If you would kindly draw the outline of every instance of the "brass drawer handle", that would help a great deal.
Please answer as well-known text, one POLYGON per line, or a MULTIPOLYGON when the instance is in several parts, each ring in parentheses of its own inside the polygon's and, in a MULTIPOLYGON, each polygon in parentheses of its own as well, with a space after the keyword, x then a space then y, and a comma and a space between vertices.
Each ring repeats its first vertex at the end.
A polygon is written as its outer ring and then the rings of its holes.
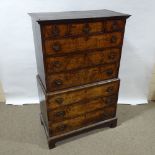
POLYGON ((52 63, 54 67, 58 68, 61 67, 61 63, 59 61, 55 61, 52 63))
POLYGON ((116 43, 117 41, 117 37, 116 36, 112 36, 110 40, 111 43, 116 43))
POLYGON ((64 98, 57 98, 55 99, 56 103, 61 104, 62 104, 64 100, 62 99, 64 98))
POLYGON ((55 113, 55 116, 60 117, 66 116, 65 115, 65 111, 59 111, 55 113))
POLYGON ((52 46, 52 49, 57 52, 61 50, 61 48, 60 44, 56 43, 52 46))
POLYGON ((57 130, 62 131, 64 131, 66 129, 67 125, 65 124, 63 124, 59 126, 58 125, 57 130))
POLYGON ((106 74, 110 76, 111 75, 113 75, 113 70, 111 69, 107 70, 106 69, 106 74))
POLYGON ((110 53, 108 57, 110 60, 111 60, 115 59, 116 55, 115 53, 110 53))
POLYGON ((114 30, 114 31, 118 29, 118 25, 116 21, 115 20, 112 24, 112 30, 114 30))
POLYGON ((107 100, 106 98, 106 104, 110 104, 112 102, 112 98, 108 98, 107 100))
POLYGON ((56 26, 54 26, 52 32, 52 36, 55 37, 59 36, 60 31, 58 27, 56 26))
POLYGON ((55 80, 54 82, 56 86, 60 86, 63 85, 63 81, 61 80, 55 80))
POLYGON ((112 93, 114 89, 112 86, 110 87, 108 87, 106 91, 109 93, 112 93))
POLYGON ((110 97, 106 99, 106 104, 111 104, 116 103, 116 97, 110 97))
POLYGON ((85 34, 89 34, 91 29, 90 28, 88 24, 87 24, 83 27, 83 31, 85 34))

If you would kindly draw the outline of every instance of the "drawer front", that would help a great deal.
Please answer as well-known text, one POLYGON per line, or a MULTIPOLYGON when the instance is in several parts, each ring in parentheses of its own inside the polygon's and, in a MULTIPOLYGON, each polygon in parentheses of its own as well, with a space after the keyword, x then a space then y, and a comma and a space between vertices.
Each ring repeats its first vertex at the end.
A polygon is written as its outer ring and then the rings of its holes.
POLYGON ((43 37, 44 39, 51 38, 56 39, 54 38, 68 37, 84 35, 91 35, 98 34, 106 32, 110 32, 123 31, 125 26, 125 20, 105 20, 107 21, 89 22, 72 23, 64 24, 63 23, 57 24, 46 24, 42 27, 43 37))
POLYGON ((105 27, 106 31, 107 32, 112 32, 119 31, 123 31, 124 30, 126 21, 124 20, 110 20, 106 21, 106 27, 105 25, 106 29, 105 27))
POLYGON ((68 88, 81 85, 86 84, 103 80, 109 79, 116 78, 118 74, 118 64, 109 64, 109 65, 93 67, 91 68, 85 68, 83 69, 70 71, 66 73, 60 73, 54 74, 47 76, 47 87, 49 91, 53 91, 62 89, 67 88, 68 88))
POLYGON ((97 50, 90 52, 75 54, 63 56, 49 57, 46 58, 47 75, 48 74, 67 71, 69 70, 78 69, 86 67, 90 67, 101 64, 105 64, 110 63, 119 62, 121 54, 121 49, 117 48, 112 48, 114 49, 101 50, 97 50))
POLYGON ((51 136, 55 136, 60 134, 64 134, 64 133, 78 129, 82 127, 85 127, 94 123, 98 123, 97 122, 109 119, 115 117, 116 113, 116 105, 111 105, 113 106, 106 107, 102 109, 87 113, 78 117, 72 119, 66 120, 62 122, 54 123, 49 123, 50 135, 51 136))
POLYGON ((113 96, 104 97, 92 98, 85 100, 80 101, 82 102, 77 102, 74 104, 73 104, 59 108, 55 110, 49 110, 48 113, 48 120, 54 122, 52 123, 57 122, 64 121, 64 120, 76 117, 86 113, 89 112, 106 107, 113 104, 117 104, 117 95, 113 95, 113 96))
POLYGON ((102 35, 96 35, 88 37, 83 37, 69 38, 53 40, 52 39, 46 40, 44 42, 44 50, 47 55, 55 54, 77 52, 82 50, 84 51, 86 50, 97 49, 111 47, 121 46, 122 45, 123 33, 119 32, 115 32, 113 33, 109 33, 102 35))
POLYGON ((119 80, 114 81, 101 84, 97 84, 92 86, 84 87, 86 88, 82 87, 81 89, 76 89, 66 92, 58 94, 56 94, 48 96, 47 101, 47 107, 50 111, 51 110, 62 108, 65 106, 75 103, 80 103, 80 102, 89 100, 91 98, 98 98, 102 97, 111 96, 115 94, 118 94, 119 86, 119 80))
POLYGON ((47 38, 51 38, 55 39, 53 38, 65 37, 74 36, 83 35, 87 34, 86 35, 90 34, 99 33, 103 32, 104 28, 104 22, 97 22, 85 23, 81 22, 83 23, 78 23, 62 24, 50 24, 44 25, 42 31, 43 29, 42 33, 43 31, 43 36, 45 39, 47 38))

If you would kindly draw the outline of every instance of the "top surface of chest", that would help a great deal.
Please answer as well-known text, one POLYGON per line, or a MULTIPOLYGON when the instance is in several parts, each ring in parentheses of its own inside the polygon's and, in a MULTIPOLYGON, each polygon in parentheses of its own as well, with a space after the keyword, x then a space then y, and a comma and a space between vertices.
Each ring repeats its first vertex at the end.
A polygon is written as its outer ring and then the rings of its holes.
POLYGON ((117 18, 121 17, 123 18, 127 18, 131 15, 121 13, 108 10, 104 10, 106 9, 102 10, 94 10, 84 11, 80 11, 58 12, 41 13, 29 13, 30 16, 34 19, 40 23, 47 21, 47 22, 62 20, 70 20, 87 19, 92 19, 90 20, 94 19, 109 18, 117 18))

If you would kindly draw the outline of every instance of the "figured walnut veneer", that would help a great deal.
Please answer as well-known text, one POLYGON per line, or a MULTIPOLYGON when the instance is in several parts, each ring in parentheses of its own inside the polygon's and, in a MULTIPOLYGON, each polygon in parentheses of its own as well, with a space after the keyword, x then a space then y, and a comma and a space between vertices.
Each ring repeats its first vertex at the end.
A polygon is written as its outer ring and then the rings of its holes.
POLYGON ((41 113, 40 117, 48 139, 49 148, 54 148, 56 142, 75 135, 100 127, 115 127, 117 124, 116 112, 120 80, 118 78, 119 67, 123 42, 126 20, 129 16, 129 15, 106 10, 94 10, 92 11, 79 11, 55 13, 31 13, 33 28, 35 48, 38 72, 37 79, 41 113))

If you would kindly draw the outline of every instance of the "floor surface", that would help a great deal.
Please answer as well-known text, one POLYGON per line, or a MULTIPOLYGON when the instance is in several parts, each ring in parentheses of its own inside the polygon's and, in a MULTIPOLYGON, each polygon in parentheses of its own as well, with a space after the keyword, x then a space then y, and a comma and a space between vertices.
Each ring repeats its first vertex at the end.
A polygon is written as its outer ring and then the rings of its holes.
POLYGON ((100 129, 68 139, 64 141, 57 143, 57 147, 51 150, 48 149, 48 147, 44 130, 40 123, 39 114, 40 112, 39 105, 31 105, 17 106, 0 104, 0 155, 155 155, 155 103, 144 105, 135 106, 125 105, 118 105, 118 110, 117 114, 118 118, 118 126, 115 128, 108 128, 100 129))

